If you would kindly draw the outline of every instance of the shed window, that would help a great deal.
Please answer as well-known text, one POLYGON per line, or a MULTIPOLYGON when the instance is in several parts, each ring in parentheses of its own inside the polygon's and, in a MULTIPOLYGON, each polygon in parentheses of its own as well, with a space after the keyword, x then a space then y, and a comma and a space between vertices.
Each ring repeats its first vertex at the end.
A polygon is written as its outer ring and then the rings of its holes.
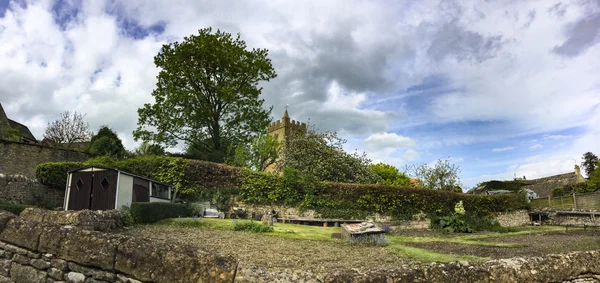
POLYGON ((152 195, 150 196, 160 198, 169 199, 169 187, 165 185, 154 183, 152 183, 152 195))
POLYGON ((84 184, 81 178, 79 178, 78 182, 76 184, 77 189, 80 191, 83 187, 84 184))

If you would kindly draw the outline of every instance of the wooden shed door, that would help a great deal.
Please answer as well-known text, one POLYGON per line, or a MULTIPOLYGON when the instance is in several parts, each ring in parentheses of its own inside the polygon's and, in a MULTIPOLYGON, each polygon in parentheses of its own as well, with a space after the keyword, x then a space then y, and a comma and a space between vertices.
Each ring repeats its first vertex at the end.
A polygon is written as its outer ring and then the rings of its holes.
POLYGON ((115 209, 115 205, 117 184, 117 172, 110 170, 105 170, 103 171, 95 171, 93 177, 93 188, 91 192, 91 210, 106 210, 115 209))
POLYGON ((134 178, 133 189, 132 202, 149 202, 150 200, 149 185, 149 181, 147 180, 142 179, 138 178, 134 178))
POLYGON ((71 174, 71 180, 69 197, 68 208, 70 210, 76 210, 89 209, 89 203, 93 177, 92 176, 93 172, 75 172, 71 174))

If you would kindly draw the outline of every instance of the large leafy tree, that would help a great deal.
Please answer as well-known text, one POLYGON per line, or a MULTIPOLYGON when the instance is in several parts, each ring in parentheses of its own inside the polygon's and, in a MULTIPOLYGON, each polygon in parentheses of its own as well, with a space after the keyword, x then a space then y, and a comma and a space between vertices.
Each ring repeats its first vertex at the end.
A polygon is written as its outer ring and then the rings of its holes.
POLYGON ((48 124, 44 134, 44 140, 56 144, 60 144, 70 148, 74 143, 91 141, 90 140, 93 134, 89 129, 89 124, 84 121, 85 115, 75 112, 71 114, 68 110, 61 114, 59 119, 48 124))
POLYGON ((117 159, 125 157, 127 153, 123 145, 121 140, 114 131, 107 126, 103 126, 99 129, 98 133, 91 138, 89 151, 92 155, 96 157, 101 156, 108 156, 117 159))
POLYGON ((591 152, 587 152, 582 156, 583 161, 582 166, 583 166, 587 176, 590 177, 592 173, 595 169, 599 161, 599 160, 598 156, 597 156, 591 152))
POLYGON ((336 132, 328 132, 320 133, 310 129, 306 134, 300 131, 294 132, 284 147, 282 159, 277 165, 278 169, 290 168, 300 171, 302 174, 311 175, 322 181, 344 182, 355 183, 377 183, 383 181, 379 176, 369 169, 371 160, 367 158, 365 153, 349 153, 343 150, 343 146, 347 141, 338 136, 336 132))
POLYGON ((382 184, 393 186, 410 186, 410 179, 404 172, 400 172, 399 169, 392 165, 386 164, 381 162, 379 163, 370 165, 369 169, 382 178, 382 184))
POLYGON ((239 143, 235 150, 234 154, 227 163, 234 166, 244 167, 259 171, 265 171, 268 167, 276 162, 279 154, 280 142, 275 138, 269 135, 265 131, 259 135, 250 143, 239 143))
POLYGON ((199 34, 185 37, 183 41, 163 45, 159 54, 154 57, 154 62, 160 70, 157 79, 156 87, 152 93, 155 100, 155 104, 145 104, 139 111, 138 129, 134 131, 134 138, 175 147, 178 142, 184 142, 192 151, 199 151, 218 162, 223 162, 229 144, 237 144, 241 142, 249 142, 257 133, 268 127, 270 111, 263 108, 264 100, 259 98, 262 88, 258 86, 261 81, 268 81, 277 76, 265 49, 248 49, 239 34, 235 37, 228 33, 220 31, 213 32, 211 28, 199 29, 199 34))
POLYGON ((406 166, 406 170, 410 175, 419 179, 419 184, 424 188, 436 190, 442 190, 462 192, 460 180, 459 178, 460 170, 459 166, 451 163, 449 158, 447 159, 438 159, 436 163, 431 167, 426 164, 417 164, 406 166))

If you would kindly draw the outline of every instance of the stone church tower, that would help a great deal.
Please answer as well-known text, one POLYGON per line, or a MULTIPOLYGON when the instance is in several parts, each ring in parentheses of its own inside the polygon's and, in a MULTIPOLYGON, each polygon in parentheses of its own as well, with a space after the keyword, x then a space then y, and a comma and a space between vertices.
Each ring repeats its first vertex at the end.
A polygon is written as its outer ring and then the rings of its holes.
MULTIPOLYGON (((300 123, 299 121, 291 120, 290 119, 287 108, 282 118, 272 123, 271 124, 268 129, 268 135, 274 137, 280 144, 280 150, 279 157, 277 163, 284 158, 283 153, 285 148, 288 144, 292 136, 292 133, 295 132, 306 133, 307 127, 306 123, 300 123)), ((268 166, 266 170, 267 172, 276 173, 280 173, 277 169, 277 164, 273 164, 268 166)))

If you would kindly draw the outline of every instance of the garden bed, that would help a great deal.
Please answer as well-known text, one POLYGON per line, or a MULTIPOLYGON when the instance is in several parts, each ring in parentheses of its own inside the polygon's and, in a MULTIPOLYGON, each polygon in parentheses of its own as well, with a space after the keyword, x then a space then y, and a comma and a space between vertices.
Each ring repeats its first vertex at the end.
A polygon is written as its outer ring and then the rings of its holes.
POLYGON ((441 242, 409 243, 405 244, 410 246, 448 254, 488 257, 493 259, 517 257, 536 256, 558 253, 565 253, 575 251, 596 250, 600 249, 600 231, 589 231, 576 230, 578 231, 543 233, 545 234, 522 235, 495 238, 488 238, 481 241, 484 243, 501 243, 513 245, 514 246, 489 246, 441 242))
POLYGON ((341 233, 340 227, 323 227, 276 223, 274 232, 256 233, 233 231, 233 221, 228 219, 168 219, 155 224, 137 226, 123 232, 134 236, 164 240, 190 244, 224 255, 230 255, 238 259, 239 265, 238 273, 240 277, 266 273, 276 276, 283 273, 288 278, 319 278, 329 272, 347 270, 365 271, 399 269, 427 264, 431 262, 447 262, 459 260, 474 261, 521 256, 536 256, 553 253, 563 253, 571 251, 600 249, 600 231, 571 230, 567 232, 561 227, 520 227, 517 232, 503 233, 495 233, 483 232, 471 234, 457 234, 441 233, 429 230, 396 231, 386 235, 389 245, 381 247, 351 244, 341 240, 331 238, 331 233, 341 233))

